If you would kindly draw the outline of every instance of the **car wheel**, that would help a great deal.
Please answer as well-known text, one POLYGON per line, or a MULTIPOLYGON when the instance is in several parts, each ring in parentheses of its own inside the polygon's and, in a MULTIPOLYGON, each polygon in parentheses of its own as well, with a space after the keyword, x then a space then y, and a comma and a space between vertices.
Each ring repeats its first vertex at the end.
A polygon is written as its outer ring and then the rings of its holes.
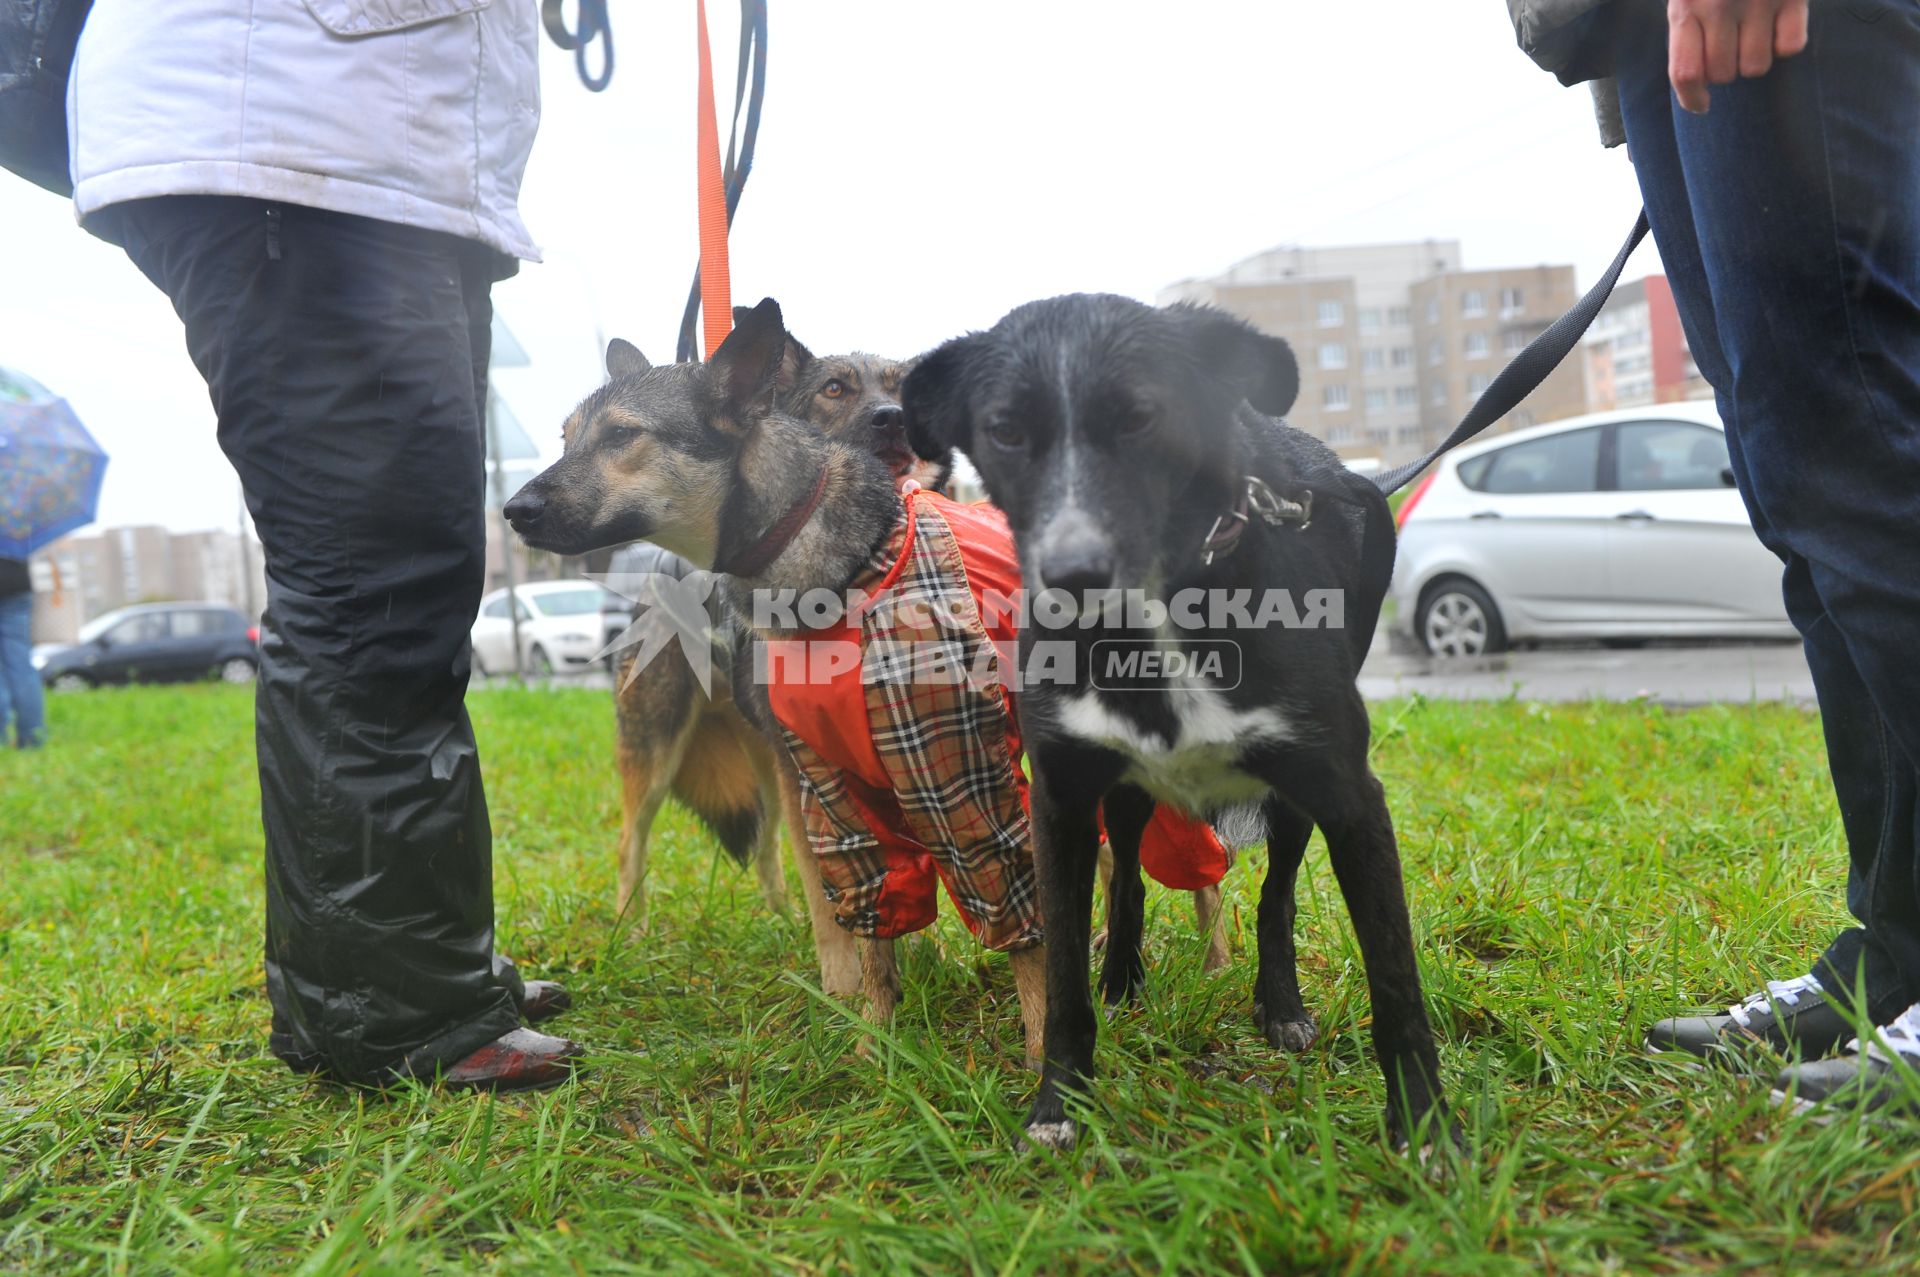
POLYGON ((1502 652, 1509 646, 1497 607, 1486 591, 1472 581, 1453 577, 1430 587, 1420 604, 1416 624, 1416 632, 1427 652, 1438 657, 1474 657, 1502 652))
POLYGON ((257 677, 257 670, 255 663, 243 657, 234 657, 226 660, 219 666, 219 676, 222 682, 230 684, 245 684, 254 682, 257 677))
POLYGON ((85 676, 75 673, 64 673, 55 677, 50 684, 51 690, 65 692, 85 691, 93 685, 85 676))
POLYGON ((537 677, 551 677, 555 671, 550 658, 544 648, 536 643, 531 649, 529 659, 530 673, 537 677))

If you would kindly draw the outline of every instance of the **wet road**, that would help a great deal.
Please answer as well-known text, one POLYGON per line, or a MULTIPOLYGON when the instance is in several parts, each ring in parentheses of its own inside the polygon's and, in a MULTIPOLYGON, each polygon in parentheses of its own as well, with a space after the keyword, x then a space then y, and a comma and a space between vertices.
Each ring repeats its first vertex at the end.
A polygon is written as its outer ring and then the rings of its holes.
POLYGON ((1485 658, 1444 661, 1390 651, 1382 640, 1362 670, 1361 691, 1369 699, 1418 694, 1439 699, 1488 699, 1509 697, 1542 701, 1647 699, 1678 705, 1762 700, 1813 703, 1814 692, 1808 668, 1798 642, 1755 644, 1688 644, 1617 650, 1594 646, 1558 646, 1485 658))

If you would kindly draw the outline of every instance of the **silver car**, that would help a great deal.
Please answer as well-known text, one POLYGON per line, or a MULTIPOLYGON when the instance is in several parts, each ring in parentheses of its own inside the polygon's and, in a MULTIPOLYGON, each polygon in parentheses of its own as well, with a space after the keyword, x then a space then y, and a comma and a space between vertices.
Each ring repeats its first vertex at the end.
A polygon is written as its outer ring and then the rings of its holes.
POLYGON ((1411 493, 1399 512, 1401 532, 1394 582, 1395 628, 1438 656, 1469 656, 1501 651, 1513 643, 1566 638, 1624 641, 1660 637, 1793 638, 1782 601, 1780 562, 1758 542, 1733 481, 1723 428, 1711 403, 1685 402, 1588 415, 1478 441, 1445 457, 1411 493))

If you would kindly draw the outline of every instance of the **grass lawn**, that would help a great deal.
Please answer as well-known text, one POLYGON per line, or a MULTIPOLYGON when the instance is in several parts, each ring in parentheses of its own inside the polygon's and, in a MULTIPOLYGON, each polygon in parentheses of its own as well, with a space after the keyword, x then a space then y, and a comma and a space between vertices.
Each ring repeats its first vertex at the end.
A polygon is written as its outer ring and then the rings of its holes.
POLYGON ((54 697, 55 744, 39 756, 0 751, 0 1269, 221 1272, 662 1271, 964 1273, 1400 1271, 1430 1273, 1760 1270, 1911 1271, 1920 1250, 1918 1128, 1817 1123, 1772 1109, 1763 1084, 1642 1056, 1641 1027, 1671 1009, 1735 999, 1767 976, 1791 975, 1840 922, 1845 859, 1815 718, 1794 709, 1391 703, 1375 708, 1376 758, 1398 820, 1425 980, 1449 1088, 1473 1147, 1469 1163, 1435 1176, 1384 1147, 1359 954, 1320 849, 1302 882, 1302 981, 1323 1039, 1300 1059, 1274 1055, 1249 1020, 1254 905, 1265 856, 1250 855, 1227 881, 1235 965, 1209 977, 1184 898, 1150 891, 1148 999, 1109 1016, 1099 1048, 1102 1080, 1080 1147, 1066 1158, 1017 1151, 1029 1091, 1006 963, 982 958, 953 919, 903 947, 905 995, 898 1023, 864 1056, 856 1014, 818 995, 804 922, 767 914, 754 887, 681 812, 669 813, 654 849, 655 932, 634 944, 614 924, 612 713, 606 693, 489 691, 472 696, 493 808, 500 943, 533 975, 565 978, 578 1005, 559 1025, 592 1048, 591 1071, 572 1088, 525 1097, 352 1093, 293 1076, 267 1054, 250 692, 199 686, 54 697))

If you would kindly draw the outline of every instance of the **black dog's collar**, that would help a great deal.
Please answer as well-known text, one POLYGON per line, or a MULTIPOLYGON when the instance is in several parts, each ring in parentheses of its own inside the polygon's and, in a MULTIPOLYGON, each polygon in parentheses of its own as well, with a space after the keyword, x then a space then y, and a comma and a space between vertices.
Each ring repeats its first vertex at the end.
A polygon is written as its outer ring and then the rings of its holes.
POLYGON ((1201 547, 1201 564, 1210 566, 1216 559, 1233 553, 1253 515, 1270 525, 1297 524, 1299 531, 1308 528, 1312 520, 1313 492, 1304 489, 1298 501, 1282 497, 1258 477, 1246 475, 1239 498, 1233 509, 1217 517, 1201 547))

